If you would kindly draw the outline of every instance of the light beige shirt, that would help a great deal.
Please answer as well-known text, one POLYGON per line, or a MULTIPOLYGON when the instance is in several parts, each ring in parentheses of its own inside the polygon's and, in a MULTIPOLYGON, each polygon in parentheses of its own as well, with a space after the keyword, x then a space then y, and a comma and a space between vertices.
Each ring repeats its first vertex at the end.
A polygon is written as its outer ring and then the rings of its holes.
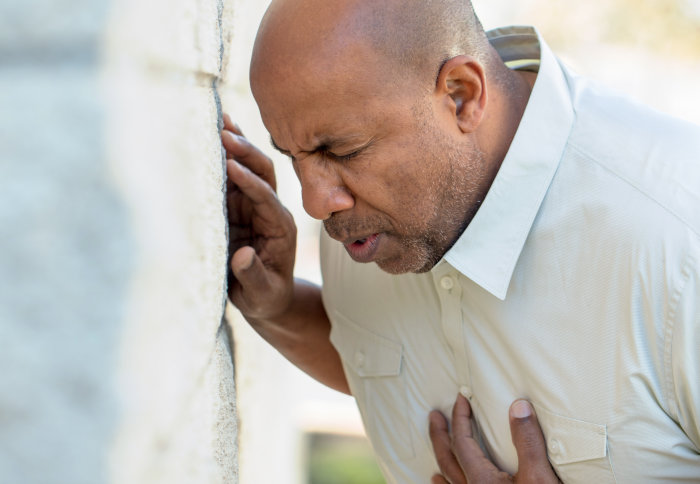
POLYGON ((524 396, 534 404, 545 436, 551 463, 563 482, 594 483, 635 483, 700 482, 700 129, 642 107, 575 75, 562 66, 532 28, 496 30, 492 40, 506 60, 517 66, 539 66, 538 77, 520 127, 492 187, 473 221, 440 263, 429 273, 391 276, 374 265, 353 263, 340 244, 322 236, 323 298, 332 323, 331 340, 339 352, 373 446, 389 482, 425 484, 438 469, 429 443, 427 415, 435 407, 449 416, 457 391, 469 396, 483 445, 499 468, 512 473, 518 468, 507 417, 511 401, 524 396))

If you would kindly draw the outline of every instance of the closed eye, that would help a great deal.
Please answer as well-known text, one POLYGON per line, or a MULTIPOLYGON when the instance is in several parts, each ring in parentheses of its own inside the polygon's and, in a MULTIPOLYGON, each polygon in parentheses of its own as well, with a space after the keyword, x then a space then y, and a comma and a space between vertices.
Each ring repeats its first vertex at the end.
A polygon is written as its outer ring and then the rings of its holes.
POLYGON ((361 153, 361 149, 344 155, 337 155, 331 152, 327 152, 324 154, 330 158, 331 158, 336 161, 343 162, 349 161, 357 156, 361 153))

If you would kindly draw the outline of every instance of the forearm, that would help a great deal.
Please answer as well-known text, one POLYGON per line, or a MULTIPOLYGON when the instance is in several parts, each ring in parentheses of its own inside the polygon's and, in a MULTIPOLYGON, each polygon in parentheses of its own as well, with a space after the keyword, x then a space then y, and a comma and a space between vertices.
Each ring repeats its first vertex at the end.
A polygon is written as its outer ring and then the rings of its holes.
POLYGON ((265 320, 246 318, 252 327, 267 341, 292 363, 318 381, 336 390, 349 394, 349 389, 338 353, 330 342, 330 322, 322 303, 320 287, 299 279, 295 280, 293 301, 290 307, 283 315, 272 320, 265 320))

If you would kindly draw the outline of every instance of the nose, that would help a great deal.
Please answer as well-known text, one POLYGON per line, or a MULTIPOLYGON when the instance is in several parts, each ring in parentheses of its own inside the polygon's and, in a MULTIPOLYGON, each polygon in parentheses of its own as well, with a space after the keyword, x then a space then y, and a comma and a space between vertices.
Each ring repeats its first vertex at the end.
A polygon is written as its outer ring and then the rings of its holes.
POLYGON ((352 208, 355 201, 353 196, 344 183, 332 161, 323 160, 318 157, 308 157, 297 162, 295 166, 297 175, 301 184, 303 205, 306 212, 312 217, 319 220, 324 220, 328 218, 334 213, 352 208))

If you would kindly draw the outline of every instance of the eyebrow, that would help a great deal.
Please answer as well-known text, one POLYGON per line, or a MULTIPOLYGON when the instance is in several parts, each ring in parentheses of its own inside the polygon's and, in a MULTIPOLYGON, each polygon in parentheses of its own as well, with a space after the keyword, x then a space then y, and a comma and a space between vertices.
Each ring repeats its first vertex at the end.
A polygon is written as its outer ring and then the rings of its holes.
MULTIPOLYGON (((325 137, 320 140, 317 146, 316 146, 310 151, 305 151, 308 153, 312 153, 331 149, 335 146, 347 144, 352 144, 358 138, 351 136, 334 138, 325 137)), ((291 153, 291 152, 278 146, 270 134, 270 143, 274 149, 287 156, 294 158, 291 153)))

